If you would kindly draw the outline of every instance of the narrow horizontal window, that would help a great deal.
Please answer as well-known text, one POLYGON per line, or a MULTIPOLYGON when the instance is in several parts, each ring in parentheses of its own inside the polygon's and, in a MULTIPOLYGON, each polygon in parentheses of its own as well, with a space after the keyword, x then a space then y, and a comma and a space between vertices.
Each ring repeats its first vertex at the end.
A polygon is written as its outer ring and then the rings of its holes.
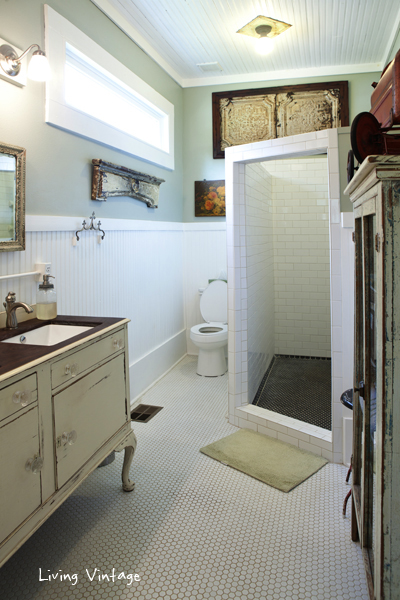
POLYGON ((130 70, 49 6, 45 4, 46 53, 50 63, 51 76, 46 85, 46 122, 80 136, 120 150, 141 159, 169 169, 174 169, 174 106, 167 100, 130 70))
POLYGON ((118 82, 97 65, 80 53, 68 43, 66 49, 65 82, 65 99, 67 104, 117 129, 146 142, 155 147, 168 151, 168 139, 165 134, 167 115, 148 102, 141 98, 132 90, 118 82))

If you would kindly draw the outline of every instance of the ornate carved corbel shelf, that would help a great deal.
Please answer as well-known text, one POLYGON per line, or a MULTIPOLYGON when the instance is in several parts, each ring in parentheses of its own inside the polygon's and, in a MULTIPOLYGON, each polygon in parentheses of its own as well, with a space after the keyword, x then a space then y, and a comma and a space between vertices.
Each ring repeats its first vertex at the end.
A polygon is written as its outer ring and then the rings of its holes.
POLYGON ((159 186, 165 180, 136 171, 98 159, 93 159, 92 196, 92 200, 105 201, 110 197, 122 196, 126 196, 134 198, 146 203, 149 208, 158 208, 159 186))

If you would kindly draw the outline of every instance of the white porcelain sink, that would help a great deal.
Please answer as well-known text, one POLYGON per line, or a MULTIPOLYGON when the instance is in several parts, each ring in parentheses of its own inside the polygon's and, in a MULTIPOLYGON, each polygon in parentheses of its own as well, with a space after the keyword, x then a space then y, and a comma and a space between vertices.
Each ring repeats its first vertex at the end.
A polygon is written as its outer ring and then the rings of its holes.
POLYGON ((91 329, 91 326, 80 326, 56 324, 50 324, 38 328, 23 334, 19 334, 9 339, 3 340, 3 343, 8 343, 32 345, 51 346, 67 340, 91 329))

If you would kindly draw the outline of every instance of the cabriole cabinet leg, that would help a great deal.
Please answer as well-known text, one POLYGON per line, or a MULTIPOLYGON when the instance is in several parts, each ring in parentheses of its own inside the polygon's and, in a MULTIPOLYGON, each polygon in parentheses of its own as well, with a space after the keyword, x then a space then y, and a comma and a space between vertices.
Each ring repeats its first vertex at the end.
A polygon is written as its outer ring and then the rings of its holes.
POLYGON ((125 450, 122 472, 122 476, 123 490, 127 492, 134 491, 135 483, 129 479, 129 472, 132 461, 136 448, 137 444, 137 440, 135 435, 132 430, 118 446, 115 450, 120 451, 125 450))

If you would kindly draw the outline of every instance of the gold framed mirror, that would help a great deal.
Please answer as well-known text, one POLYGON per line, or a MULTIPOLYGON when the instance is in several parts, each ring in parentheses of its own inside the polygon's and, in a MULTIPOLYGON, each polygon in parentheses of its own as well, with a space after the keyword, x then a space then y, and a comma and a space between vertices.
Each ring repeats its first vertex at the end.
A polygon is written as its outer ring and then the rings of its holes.
POLYGON ((10 145, 0 142, 0 251, 16 251, 25 250, 25 182, 26 160, 26 151, 24 148, 10 145))

